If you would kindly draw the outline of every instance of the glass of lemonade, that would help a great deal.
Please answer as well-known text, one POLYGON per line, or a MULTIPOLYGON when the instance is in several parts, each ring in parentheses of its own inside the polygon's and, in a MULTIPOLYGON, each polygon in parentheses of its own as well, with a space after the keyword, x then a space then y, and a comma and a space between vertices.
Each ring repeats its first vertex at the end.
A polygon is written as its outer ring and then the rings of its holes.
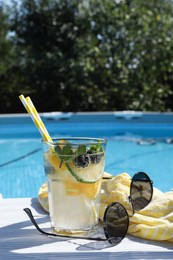
POLYGON ((105 154, 107 140, 103 139, 91 138, 67 138, 59 139, 53 139, 53 142, 47 142, 43 141, 44 164, 45 172, 47 177, 48 191, 48 199, 51 224, 53 231, 63 235, 81 235, 97 229, 98 221, 100 198, 101 181, 104 172, 105 154))

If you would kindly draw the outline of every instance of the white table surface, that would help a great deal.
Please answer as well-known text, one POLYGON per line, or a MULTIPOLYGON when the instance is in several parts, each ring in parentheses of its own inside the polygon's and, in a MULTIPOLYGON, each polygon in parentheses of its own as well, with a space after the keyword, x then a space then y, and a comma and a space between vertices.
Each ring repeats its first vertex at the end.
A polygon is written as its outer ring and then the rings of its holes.
POLYGON ((127 236, 119 245, 112 247, 108 247, 102 242, 95 242, 86 240, 74 239, 63 239, 48 237, 41 234, 34 227, 26 214, 23 210, 24 207, 28 207, 32 209, 33 213, 41 227, 48 231, 50 225, 49 220, 49 216, 43 211, 38 202, 37 199, 32 198, 22 198, 18 199, 0 199, 0 259, 15 259, 19 260, 32 259, 76 259, 99 260, 106 259, 110 260, 121 259, 173 259, 173 243, 169 243, 145 240, 136 238, 132 236, 127 236))

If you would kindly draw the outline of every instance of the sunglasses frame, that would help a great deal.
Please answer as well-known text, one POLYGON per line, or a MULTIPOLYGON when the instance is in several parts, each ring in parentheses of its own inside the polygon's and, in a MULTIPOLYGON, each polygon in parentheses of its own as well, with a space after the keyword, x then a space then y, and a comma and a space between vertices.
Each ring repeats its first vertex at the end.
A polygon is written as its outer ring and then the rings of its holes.
MULTIPOLYGON (((26 213, 30 219, 33 224, 39 232, 45 235, 49 236, 65 238, 71 238, 69 239, 75 238, 88 240, 97 241, 107 241, 114 246, 121 242, 121 241, 126 235, 128 230, 129 224, 129 217, 130 217, 125 208, 121 203, 117 202, 111 202, 107 207, 104 214, 103 221, 103 227, 104 233, 106 238, 96 237, 88 237, 82 236, 84 237, 65 235, 61 235, 59 234, 46 232, 40 228, 35 220, 31 211, 28 207, 23 209, 26 213), (127 218, 126 220, 127 224, 126 225, 126 229, 123 230, 123 234, 120 236, 110 236, 108 229, 110 230, 110 228, 108 224, 110 222, 106 219, 108 218, 107 216, 109 213, 113 208, 113 207, 117 207, 117 211, 116 213, 121 210, 122 211, 123 209, 123 212, 127 218)), ((135 211, 133 201, 132 203, 131 195, 133 187, 133 183, 138 180, 141 181, 140 177, 139 179, 136 177, 142 174, 146 177, 143 181, 148 182, 150 183, 151 193, 150 198, 147 205, 146 205, 142 208, 140 210, 142 209, 149 204, 152 198, 153 192, 153 182, 152 182, 147 174, 142 172, 137 172, 133 177, 131 181, 130 190, 129 202, 131 203, 133 211, 133 215, 135 211)))
POLYGON ((137 173, 133 175, 131 182, 130 189, 130 195, 128 196, 129 200, 130 204, 131 202, 132 208, 132 216, 134 215, 135 211, 137 211, 141 210, 147 206, 151 201, 153 196, 153 182, 148 175, 144 172, 137 172, 137 173), (146 205, 142 208, 138 210, 135 209, 135 207, 134 202, 132 198, 132 194, 133 186, 134 182, 138 182, 136 181, 142 181, 146 183, 147 181, 150 185, 150 189, 151 189, 150 195, 150 199, 148 201, 147 205, 146 205), (142 179, 137 176, 142 175, 145 177, 142 179))

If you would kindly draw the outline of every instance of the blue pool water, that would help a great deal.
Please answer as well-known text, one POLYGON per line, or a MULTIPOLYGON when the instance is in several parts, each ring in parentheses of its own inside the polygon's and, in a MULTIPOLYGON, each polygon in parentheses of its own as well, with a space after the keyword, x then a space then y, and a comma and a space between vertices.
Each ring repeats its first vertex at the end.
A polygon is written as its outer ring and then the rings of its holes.
MULTIPOLYGON (((152 119, 150 123, 144 122, 133 122, 126 118, 127 122, 112 122, 112 118, 107 121, 102 116, 102 122, 95 120, 88 120, 88 122, 78 120, 70 122, 65 118, 56 122, 49 118, 45 123, 52 137, 57 136, 86 136, 106 138, 108 141, 106 159, 105 171, 112 173, 114 175, 124 172, 128 172, 131 176, 138 171, 144 171, 150 176, 154 183, 153 185, 163 191, 168 191, 173 188, 173 134, 173 123, 162 122, 154 123, 152 119)), ((41 138, 37 130, 33 124, 30 118, 20 120, 16 124, 14 118, 11 123, 11 118, 4 122, 0 120, 1 127, 0 130, 0 150, 1 154, 0 161, 0 191, 4 198, 21 197, 36 197, 40 186, 45 181, 41 145, 41 138)))

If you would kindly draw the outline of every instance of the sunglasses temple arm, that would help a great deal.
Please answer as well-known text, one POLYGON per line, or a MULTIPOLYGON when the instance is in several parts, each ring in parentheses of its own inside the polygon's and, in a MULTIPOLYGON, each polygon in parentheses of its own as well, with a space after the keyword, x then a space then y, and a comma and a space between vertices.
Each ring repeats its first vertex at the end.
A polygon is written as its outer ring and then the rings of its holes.
POLYGON ((25 208, 22 210, 24 210, 30 219, 33 224, 39 232, 45 235, 50 236, 65 238, 75 238, 88 240, 99 241, 107 241, 107 239, 102 238, 98 237, 94 238, 90 237, 86 237, 70 236, 60 235, 52 233, 50 233, 46 232, 40 228, 35 220, 31 211, 29 208, 25 208))
POLYGON ((56 236, 56 234, 51 233, 53 234, 44 231, 39 227, 34 218, 30 209, 29 208, 25 208, 22 210, 24 210, 30 219, 33 224, 40 233, 47 235, 56 236))

